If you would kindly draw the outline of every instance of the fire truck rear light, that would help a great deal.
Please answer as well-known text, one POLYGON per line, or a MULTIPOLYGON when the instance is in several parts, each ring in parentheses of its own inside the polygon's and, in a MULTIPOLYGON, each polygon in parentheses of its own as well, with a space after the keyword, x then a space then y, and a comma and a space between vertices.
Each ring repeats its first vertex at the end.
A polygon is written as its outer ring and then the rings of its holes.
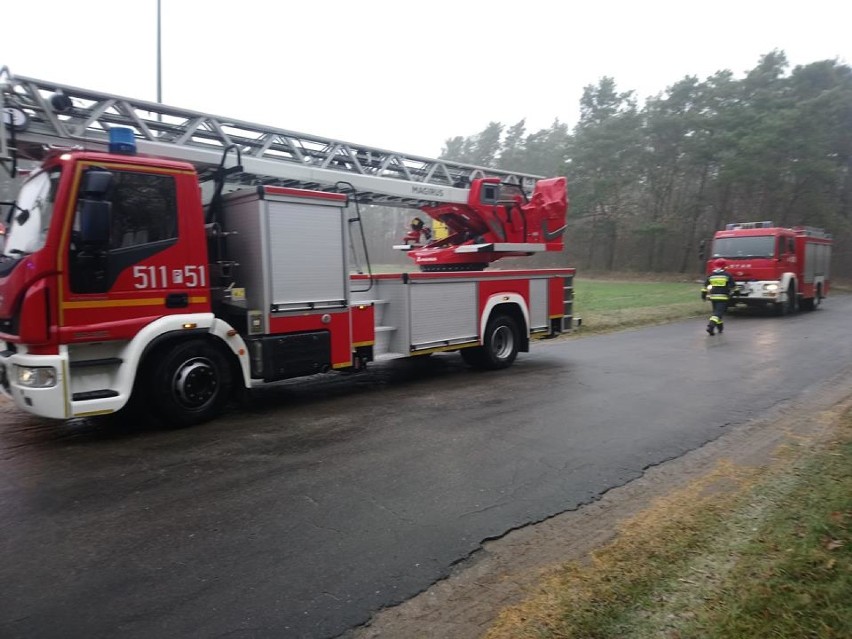
POLYGON ((34 388, 49 388, 56 385, 56 370, 52 367, 33 367, 17 366, 16 376, 18 385, 34 388))

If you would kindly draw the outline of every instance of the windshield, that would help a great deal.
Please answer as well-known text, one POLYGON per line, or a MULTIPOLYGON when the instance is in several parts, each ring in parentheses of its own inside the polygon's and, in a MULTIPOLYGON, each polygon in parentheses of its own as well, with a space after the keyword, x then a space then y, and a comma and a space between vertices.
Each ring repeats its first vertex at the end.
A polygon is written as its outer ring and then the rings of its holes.
POLYGON ((771 258, 774 256, 775 236, 745 236, 742 237, 718 238, 714 240, 713 247, 713 258, 729 258, 733 259, 756 258, 771 258))
POLYGON ((18 257, 32 253, 43 248, 53 213, 53 206, 61 170, 57 168, 47 172, 43 171, 35 174, 22 186, 16 202, 11 206, 6 221, 6 231, 1 254, 8 257, 18 257))

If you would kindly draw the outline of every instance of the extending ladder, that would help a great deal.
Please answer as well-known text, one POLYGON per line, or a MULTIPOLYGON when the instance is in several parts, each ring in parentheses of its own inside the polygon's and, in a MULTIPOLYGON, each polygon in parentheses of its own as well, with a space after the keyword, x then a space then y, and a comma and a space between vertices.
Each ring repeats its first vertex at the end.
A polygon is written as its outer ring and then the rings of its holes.
POLYGON ((9 162, 15 157, 38 160, 48 148, 80 146, 98 150, 107 148, 109 128, 117 126, 132 128, 140 152, 191 162, 202 176, 220 165, 228 152, 235 151, 243 170, 228 175, 229 189, 257 183, 332 191, 353 191, 361 203, 416 207, 429 202, 466 203, 471 180, 483 177, 497 177, 530 190, 539 176, 506 171, 400 153, 189 110, 13 75, 5 67, 0 68, 0 161, 9 162))

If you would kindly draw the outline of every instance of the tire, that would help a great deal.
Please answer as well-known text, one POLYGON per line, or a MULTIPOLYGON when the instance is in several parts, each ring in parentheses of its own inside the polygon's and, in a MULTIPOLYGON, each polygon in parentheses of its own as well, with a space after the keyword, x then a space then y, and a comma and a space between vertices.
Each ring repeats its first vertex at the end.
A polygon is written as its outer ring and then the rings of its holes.
POLYGON ((787 299, 784 303, 775 303, 775 314, 781 316, 795 313, 797 309, 795 285, 791 283, 787 291, 787 299))
POLYGON ((496 370, 506 368, 512 365, 518 354, 520 341, 519 331, 515 320, 508 316, 503 314, 493 317, 487 324, 482 346, 462 349, 460 353, 464 361, 472 367, 484 370, 496 370))
POLYGON ((182 427, 198 424, 211 420, 221 413, 231 396, 233 383, 231 369, 224 353, 219 349, 202 340, 193 340, 158 352, 160 359, 152 368, 152 378, 148 380, 150 405, 153 411, 162 421, 171 426, 182 427))

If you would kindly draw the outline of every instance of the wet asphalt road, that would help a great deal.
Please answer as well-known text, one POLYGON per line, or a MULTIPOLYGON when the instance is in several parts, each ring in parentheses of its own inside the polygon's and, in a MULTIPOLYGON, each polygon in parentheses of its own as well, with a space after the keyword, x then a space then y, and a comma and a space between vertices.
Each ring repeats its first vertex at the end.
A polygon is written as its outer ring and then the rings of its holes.
POLYGON ((784 318, 732 317, 724 337, 707 337, 701 319, 604 336, 539 343, 506 372, 480 373, 465 368, 456 354, 387 364, 355 377, 327 376, 285 383, 258 393, 252 406, 202 427, 170 432, 131 422, 80 422, 63 425, 22 415, 5 403, 0 408, 0 637, 334 637, 367 620, 374 610, 403 600, 432 584, 487 539, 585 503, 641 474, 644 468, 679 455, 837 375, 850 373, 852 296, 834 296, 818 312, 784 318))

